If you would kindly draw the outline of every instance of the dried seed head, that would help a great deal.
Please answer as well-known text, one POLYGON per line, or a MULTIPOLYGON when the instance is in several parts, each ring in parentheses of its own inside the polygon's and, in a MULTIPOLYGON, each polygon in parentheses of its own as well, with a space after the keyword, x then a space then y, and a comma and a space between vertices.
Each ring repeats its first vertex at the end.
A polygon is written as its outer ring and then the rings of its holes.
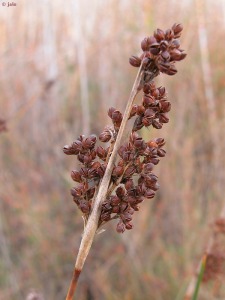
POLYGON ((83 186, 81 185, 79 186, 75 188, 75 187, 71 189, 71 195, 76 198, 81 197, 84 191, 83 186))
POLYGON ((88 190, 87 193, 87 197, 90 201, 92 199, 95 193, 95 188, 92 188, 88 190))
MULTIPOLYGON (((175 67, 175 62, 186 58, 186 53, 180 47, 179 37, 183 28, 181 24, 174 24, 172 29, 163 30, 158 29, 154 32, 154 36, 147 37, 141 41, 141 46, 143 53, 139 56, 132 56, 130 59, 130 64, 136 67, 142 66, 143 75, 140 83, 139 90, 143 89, 142 104, 133 104, 130 114, 129 119, 135 116, 132 131, 128 141, 124 143, 119 147, 118 154, 120 157, 118 162, 115 160, 112 170, 111 179, 106 199, 102 205, 99 226, 109 220, 118 218, 117 231, 121 233, 132 228, 132 216, 134 212, 139 210, 139 204, 146 199, 152 199, 159 187, 157 176, 152 173, 154 165, 157 165, 161 157, 164 157, 166 153, 162 147, 165 143, 164 139, 160 138, 146 142, 136 133, 144 126, 152 126, 157 129, 162 128, 163 124, 169 121, 168 113, 171 108, 171 104, 167 99, 165 88, 160 86, 158 89, 152 79, 157 76, 160 72, 170 75, 174 75, 177 71, 175 67)), ((93 207, 93 198, 103 177, 119 131, 123 117, 122 113, 115 108, 111 107, 108 112, 108 116, 112 119, 113 126, 107 126, 99 136, 99 140, 103 142, 107 142, 111 141, 110 147, 105 148, 101 146, 96 146, 97 137, 93 135, 86 137, 81 135, 70 145, 65 146, 63 151, 69 155, 77 155, 77 159, 82 163, 80 170, 72 170, 71 175, 72 179, 80 184, 70 190, 74 201, 87 219, 93 207)))
POLYGON ((118 196, 114 195, 110 197, 110 204, 113 206, 118 206, 120 204, 121 200, 118 196))
POLYGON ((150 53, 154 55, 158 55, 160 52, 160 48, 158 43, 154 43, 156 44, 152 44, 150 47, 150 53))
POLYGON ((82 147, 85 149, 90 149, 94 148, 95 144, 97 139, 95 135, 92 135, 90 136, 84 140, 82 142, 82 147))
POLYGON ((157 42, 155 37, 154 36, 150 36, 149 38, 148 36, 148 41, 150 46, 155 43, 157 42))
POLYGON ((133 56, 129 58, 129 62, 132 66, 136 67, 140 67, 141 63, 141 59, 140 58, 136 56, 133 56))
POLYGON ((103 148, 104 147, 98 146, 96 150, 97 155, 100 159, 105 160, 107 156, 107 151, 103 148))
POLYGON ((154 36, 157 41, 158 42, 159 42, 165 38, 165 34, 163 30, 159 29, 158 29, 154 32, 154 36))
POLYGON ((161 113, 159 116, 159 122, 162 123, 168 123, 169 121, 169 119, 166 113, 161 113))
POLYGON ((126 190, 130 190, 134 188, 134 183, 132 179, 131 178, 127 180, 126 179, 125 186, 126 190))
POLYGON ((82 143, 79 139, 77 140, 74 142, 73 141, 72 147, 74 150, 80 152, 82 149, 82 143))
POLYGON ((164 60, 169 61, 170 57, 170 55, 168 51, 165 51, 161 53, 161 56, 164 60))
POLYGON ((162 149, 158 149, 157 151, 157 155, 160 157, 164 157, 166 155, 166 151, 162 149))
POLYGON ((153 170, 154 166, 152 163, 148 163, 144 165, 144 173, 148 174, 149 173, 153 170))
POLYGON ((112 209, 112 213, 114 213, 118 214, 120 211, 120 207, 118 206, 113 206, 112 209))
POLYGON ((130 117, 128 118, 130 118, 136 115, 137 111, 137 109, 138 105, 134 104, 132 107, 130 114, 130 117))
POLYGON ((79 207, 84 214, 86 214, 90 212, 90 207, 88 201, 84 200, 81 200, 79 204, 79 207))
POLYGON ((103 165, 102 165, 96 170, 98 175, 102 178, 104 175, 106 167, 103 165))
POLYGON ((152 124, 154 128, 159 129, 163 128, 162 127, 162 124, 157 121, 158 120, 153 120, 152 124))
POLYGON ((146 94, 149 94, 151 90, 150 87, 150 85, 146 83, 143 88, 143 92, 146 94))
POLYGON ((170 52, 171 58, 171 60, 180 60, 182 54, 180 50, 176 49, 174 49, 170 52))
POLYGON ((136 172, 136 168, 133 166, 131 166, 127 168, 124 174, 124 178, 129 178, 136 172))
POLYGON ((125 225, 125 226, 127 230, 131 230, 133 228, 133 224, 131 222, 127 222, 125 225))
POLYGON ((125 226, 123 222, 121 220, 117 225, 116 229, 118 233, 123 233, 125 230, 125 226))
POLYGON ((147 95, 144 96, 142 102, 143 100, 143 105, 144 107, 148 107, 154 105, 156 101, 155 102, 155 98, 151 96, 145 96, 147 95))
POLYGON ((80 152, 76 152, 72 147, 73 146, 65 145, 63 149, 63 152, 68 155, 75 155, 79 153, 80 152))
POLYGON ((172 27, 172 29, 174 33, 176 36, 180 33, 182 33, 180 32, 184 29, 183 28, 182 24, 177 24, 175 23, 172 27))
POLYGON ((174 34, 173 30, 169 29, 168 28, 165 32, 165 39, 169 41, 174 38, 174 34))
POLYGON ((168 101, 161 101, 160 106, 159 104, 160 108, 160 111, 164 113, 166 113, 170 111, 171 109, 171 103, 168 101))
POLYGON ((137 109, 137 113, 138 115, 142 115, 145 111, 145 107, 141 105, 138 105, 137 109))
POLYGON ((112 120, 115 126, 115 123, 117 126, 121 126, 120 125, 122 121, 123 117, 121 112, 117 110, 115 110, 112 114, 112 120))
POLYGON ((110 107, 108 111, 108 115, 112 120, 112 117, 113 113, 117 110, 113 107, 110 107))
POLYGON ((171 49, 175 48, 179 48, 180 47, 180 43, 179 39, 173 39, 170 45, 170 46, 171 49))
POLYGON ((121 186, 117 188, 116 190, 116 194, 121 200, 125 195, 125 191, 123 187, 121 186))
POLYGON ((155 196, 155 192, 153 190, 149 189, 148 188, 145 192, 145 197, 149 199, 153 198, 155 196))
POLYGON ((158 146, 159 147, 163 147, 161 146, 165 145, 165 140, 162 138, 156 138, 155 141, 158 146))
POLYGON ((108 142, 113 136, 113 131, 110 127, 106 127, 102 133, 100 134, 99 139, 100 141, 104 142, 108 142))
POLYGON ((124 167, 118 166, 116 167, 114 167, 112 174, 112 176, 119 177, 123 174, 124 170, 124 167))
MULTIPOLYGON (((219 276, 224 275, 225 258, 224 254, 221 250, 217 249, 212 249, 213 250, 209 253, 208 254, 206 260, 206 264, 204 273, 203 278, 203 282, 206 282, 210 280, 217 279, 219 276)), ((212 247, 214 248, 216 246, 212 247)))
POLYGON ((125 224, 128 222, 130 222, 132 219, 132 215, 130 214, 126 211, 120 215, 120 217, 125 224))
POLYGON ((149 41, 149 40, 147 37, 143 39, 141 43, 141 47, 143 51, 148 51, 149 49, 149 44, 150 46, 149 41))
POLYGON ((181 53, 181 56, 179 60, 183 60, 187 55, 184 51, 181 53))
POLYGON ((109 221, 111 217, 110 218, 110 213, 107 212, 102 214, 101 215, 100 217, 101 221, 105 221, 105 222, 109 221))
POLYGON ((74 169, 71 173, 71 178, 75 181, 80 183, 81 181, 82 183, 82 178, 80 172, 75 170, 74 169))

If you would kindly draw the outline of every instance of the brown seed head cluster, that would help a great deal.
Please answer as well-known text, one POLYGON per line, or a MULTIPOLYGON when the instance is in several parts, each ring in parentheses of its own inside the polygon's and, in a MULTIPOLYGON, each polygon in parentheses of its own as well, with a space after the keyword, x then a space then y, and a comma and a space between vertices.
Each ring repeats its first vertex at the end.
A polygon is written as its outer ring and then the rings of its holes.
POLYGON ((173 75, 177 73, 177 70, 175 66, 175 62, 182 60, 186 57, 186 53, 180 47, 180 43, 179 38, 183 29, 183 25, 175 23, 171 29, 164 30, 158 29, 155 31, 153 36, 147 37, 142 40, 141 45, 143 52, 140 57, 136 56, 132 56, 129 61, 131 65, 135 67, 139 67, 143 63, 146 72, 145 76, 147 77, 149 76, 148 71, 150 67, 151 70, 154 64, 155 72, 159 71, 168 75, 173 75))
POLYGON ((119 221, 117 225, 117 231, 123 233, 125 229, 132 229, 133 225, 131 222, 133 213, 139 210, 139 204, 144 201, 144 199, 152 199, 159 187, 158 178, 152 171, 155 165, 159 162, 159 158, 165 155, 165 151, 161 147, 165 144, 164 140, 160 138, 146 142, 136 132, 132 132, 128 142, 121 146, 118 152, 120 159, 114 167, 112 174, 112 184, 105 202, 103 204, 100 222, 108 221, 115 218, 119 218, 119 221), (114 189, 116 193, 111 193, 114 189))
POLYGON ((204 282, 207 282, 211 280, 215 280, 220 278, 220 277, 225 275, 225 256, 224 251, 225 225, 225 221, 224 217, 220 217, 214 221, 213 235, 213 242, 211 247, 209 253, 207 253, 206 264, 203 279, 204 282))
MULTIPOLYGON (((134 56, 130 59, 130 63, 134 66, 138 67, 142 64, 143 77, 139 89, 143 89, 142 101, 140 105, 134 104, 131 110, 129 119, 133 119, 133 128, 128 140, 118 149, 118 157, 113 168, 106 198, 102 205, 99 226, 113 219, 118 219, 116 230, 120 233, 133 228, 132 220, 134 212, 139 210, 140 203, 147 199, 153 198, 159 187, 158 178, 153 172, 154 166, 158 164, 161 157, 164 157, 166 153, 163 147, 165 144, 164 138, 158 138, 146 141, 137 133, 141 128, 151 126, 157 129, 161 129, 164 123, 169 123, 168 113, 171 108, 171 104, 167 99, 165 87, 156 87, 152 79, 158 75, 160 71, 170 75, 175 74, 174 62, 183 59, 186 55, 183 51, 179 49, 180 45, 177 39, 180 35, 183 27, 179 24, 175 24, 173 27, 165 32, 159 29, 154 34, 154 36, 146 38, 142 41, 141 46, 144 52, 140 58, 134 56)), ((115 108, 111 107, 107 113, 112 122, 112 126, 106 126, 98 138, 99 142, 97 144, 97 138, 94 134, 87 137, 82 135, 70 145, 64 146, 64 153, 68 155, 76 155, 80 165, 80 169, 71 171, 71 177, 77 184, 71 191, 74 201, 82 212, 86 221, 92 210, 95 197, 104 174, 118 134, 123 118, 122 113, 115 108), (106 146, 99 144, 100 142, 105 143, 106 146)))
POLYGON ((225 275, 225 257, 224 252, 221 251, 217 249, 212 249, 212 250, 208 255, 207 253, 206 264, 205 269, 203 277, 203 282, 209 282, 207 281, 218 279, 220 276, 225 275))
MULTIPOLYGON (((152 172, 154 167, 167 152, 162 148, 165 144, 164 138, 159 138, 145 142, 137 132, 144 126, 147 127, 152 126, 158 129, 162 127, 163 123, 167 123, 169 120, 167 113, 170 109, 171 105, 166 96, 165 88, 160 87, 156 88, 155 83, 144 84, 142 103, 141 105, 133 105, 130 115, 134 120, 133 130, 127 143, 123 144, 119 149, 118 154, 119 158, 114 167, 112 172, 111 181, 106 199, 102 205, 102 210, 98 226, 112 219, 119 219, 117 226, 117 232, 123 232, 127 229, 132 229, 132 216, 134 212, 139 210, 139 204, 146 199, 152 199, 159 187, 157 176, 152 172)), ((108 114, 112 121, 113 126, 107 126, 99 136, 99 141, 105 143, 110 142, 112 146, 104 147, 100 145, 96 146, 97 137, 94 135, 87 137, 81 136, 70 145, 64 146, 64 153, 70 155, 76 155, 78 160, 81 164, 81 169, 71 171, 71 178, 79 184, 71 190, 74 201, 83 213, 88 218, 91 211, 93 198, 103 176, 107 165, 107 162, 117 135, 123 117, 121 112, 112 107, 108 110, 108 114)))
POLYGON ((140 129, 144 126, 147 127, 152 126, 157 129, 161 129, 164 123, 169 123, 168 113, 171 108, 171 103, 167 100, 165 87, 156 88, 154 81, 150 83, 144 84, 143 89, 143 96, 141 105, 133 105, 131 112, 131 116, 137 116, 135 121, 133 130, 135 131, 140 129))

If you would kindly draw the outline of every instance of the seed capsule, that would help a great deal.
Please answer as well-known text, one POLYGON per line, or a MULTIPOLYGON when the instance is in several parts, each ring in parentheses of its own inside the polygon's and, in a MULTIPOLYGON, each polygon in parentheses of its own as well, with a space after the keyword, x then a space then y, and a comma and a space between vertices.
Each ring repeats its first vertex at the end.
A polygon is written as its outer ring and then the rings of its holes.
POLYGON ((136 56, 133 56, 129 58, 129 62, 132 66, 136 67, 140 67, 141 63, 141 59, 140 58, 136 56))
POLYGON ((71 173, 71 177, 74 181, 78 182, 82 182, 82 178, 80 173, 78 172, 80 171, 73 170, 71 173))

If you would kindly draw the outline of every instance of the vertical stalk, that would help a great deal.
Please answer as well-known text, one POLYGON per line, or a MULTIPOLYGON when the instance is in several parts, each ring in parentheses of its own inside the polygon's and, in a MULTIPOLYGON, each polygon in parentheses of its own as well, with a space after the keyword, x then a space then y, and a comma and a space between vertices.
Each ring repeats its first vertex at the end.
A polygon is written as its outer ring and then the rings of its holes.
MULTIPOLYGON (((205 252, 202 257, 200 262, 199 262, 196 273, 193 275, 191 280, 187 288, 186 293, 184 297, 184 300, 191 300, 195 290, 195 286, 196 287, 200 272, 201 272, 202 261, 204 258, 207 259, 207 257, 210 253, 214 244, 216 236, 215 230, 213 230, 212 234, 208 242, 205 252)), ((221 219, 225 219, 225 205, 224 205, 221 212, 220 217, 221 219)))
POLYGON ((121 144, 124 134, 126 125, 129 118, 132 105, 136 96, 139 91, 139 87, 141 82, 142 76, 142 63, 137 75, 132 88, 128 102, 126 107, 121 125, 115 142, 113 150, 111 155, 103 178, 97 195, 95 200, 93 209, 86 225, 81 242, 76 261, 72 279, 71 282, 66 299, 67 300, 72 300, 75 292, 78 279, 81 272, 86 259, 91 247, 98 225, 100 215, 101 211, 101 206, 105 199, 110 181, 112 172, 116 158, 118 150, 121 144))

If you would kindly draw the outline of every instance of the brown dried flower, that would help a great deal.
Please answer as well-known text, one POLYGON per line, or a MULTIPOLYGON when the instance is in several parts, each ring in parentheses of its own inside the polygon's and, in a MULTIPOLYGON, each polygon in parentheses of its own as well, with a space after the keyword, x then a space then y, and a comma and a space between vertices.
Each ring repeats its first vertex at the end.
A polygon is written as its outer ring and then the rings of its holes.
MULTIPOLYGON (((184 59, 186 55, 180 48, 180 43, 178 39, 183 28, 181 24, 174 24, 171 29, 165 31, 158 29, 155 31, 153 36, 147 37, 142 40, 141 45, 143 52, 140 57, 132 56, 129 61, 132 66, 137 67, 142 66, 143 76, 139 89, 143 90, 142 101, 140 105, 134 104, 131 109, 129 119, 133 119, 133 128, 128 141, 121 145, 118 151, 119 160, 114 163, 107 195, 105 200, 102 205, 99 226, 113 219, 119 219, 116 228, 117 232, 122 233, 133 228, 132 220, 134 212, 139 210, 140 203, 147 199, 153 198, 159 187, 158 181, 158 177, 153 173, 154 167, 166 153, 163 148, 165 141, 161 138, 146 141, 137 133, 141 128, 151 126, 157 129, 162 128, 163 124, 169 122, 168 114, 171 108, 171 104, 167 98, 165 87, 156 87, 152 79, 161 72, 170 75, 174 75, 177 71, 175 67, 175 62, 184 59)), ((64 153, 68 155, 76 155, 78 160, 81 164, 80 169, 71 171, 71 177, 77 184, 71 191, 73 199, 87 220, 92 209, 95 195, 105 171, 120 127, 123 119, 122 113, 115 108, 111 107, 108 111, 108 115, 112 121, 112 126, 107 126, 99 136, 99 141, 105 143, 110 142, 111 146, 97 145, 97 138, 94 134, 87 137, 81 135, 72 144, 64 147, 64 153)))
POLYGON ((131 65, 136 67, 140 66, 142 60, 145 67, 145 71, 146 73, 145 75, 146 77, 151 68, 152 69, 154 64, 156 71, 157 70, 168 75, 174 75, 177 71, 175 67, 175 62, 182 60, 187 56, 184 50, 180 49, 180 45, 179 38, 183 29, 183 25, 175 23, 171 29, 164 30, 158 29, 154 32, 154 36, 146 37, 141 41, 141 47, 144 52, 140 57, 132 56, 129 61, 131 65))
POLYGON ((218 249, 214 249, 209 253, 207 254, 205 270, 204 272, 203 279, 204 282, 215 279, 222 275, 225 275, 225 256, 223 252, 216 250, 218 249))

